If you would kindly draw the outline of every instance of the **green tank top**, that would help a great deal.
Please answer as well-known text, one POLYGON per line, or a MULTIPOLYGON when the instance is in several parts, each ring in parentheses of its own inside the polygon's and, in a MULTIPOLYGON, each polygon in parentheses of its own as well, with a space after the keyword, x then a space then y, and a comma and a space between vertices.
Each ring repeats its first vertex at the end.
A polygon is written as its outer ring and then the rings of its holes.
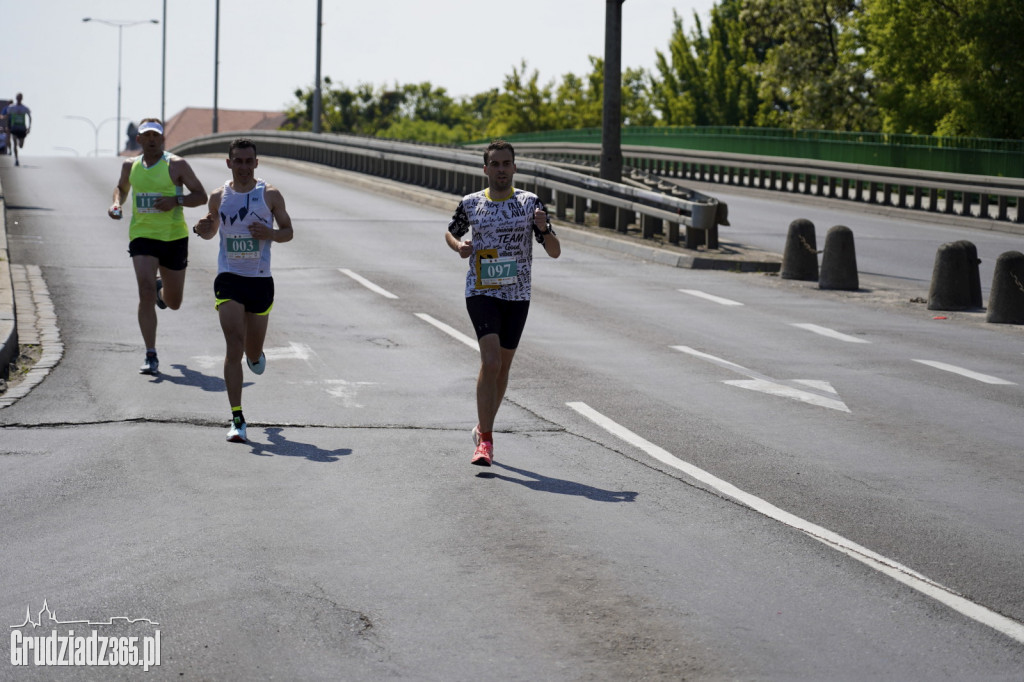
POLYGON ((144 237, 161 241, 171 241, 188 237, 188 230, 182 207, 178 206, 168 212, 162 212, 152 206, 160 196, 174 196, 182 194, 182 188, 171 181, 169 170, 170 155, 165 151, 160 161, 148 168, 142 162, 142 156, 137 157, 133 163, 129 179, 133 192, 132 215, 129 233, 129 239, 144 237))

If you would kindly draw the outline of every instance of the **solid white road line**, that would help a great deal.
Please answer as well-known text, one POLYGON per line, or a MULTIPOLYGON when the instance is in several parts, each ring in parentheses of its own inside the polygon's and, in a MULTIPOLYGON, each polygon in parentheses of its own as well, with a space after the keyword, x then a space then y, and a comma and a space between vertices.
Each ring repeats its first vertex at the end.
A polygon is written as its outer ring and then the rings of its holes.
POLYGON ((799 530, 813 538, 846 554, 921 593, 933 598, 974 621, 981 623, 1019 642, 1024 644, 1024 625, 973 602, 917 572, 833 532, 787 512, 697 467, 678 458, 601 414, 582 402, 567 402, 569 407, 613 435, 630 444, 666 465, 681 471, 695 480, 767 517, 799 530))
POLYGON ((743 303, 706 293, 698 290, 688 289, 679 289, 679 291, 683 293, 727 306, 743 306, 743 303))
POLYGON ((979 373, 963 368, 941 362, 921 359, 913 359, 913 361, 938 369, 956 374, 979 381, 984 383, 998 385, 1015 385, 1015 382, 1006 380, 996 377, 979 373))
POLYGON ((397 296, 379 286, 349 269, 339 268, 340 272, 348 276, 372 291, 390 299, 397 299, 397 296))
POLYGON ((826 327, 808 323, 791 323, 792 326, 806 330, 826 337, 851 343, 871 343, 864 339, 845 334, 826 327))
POLYGON ((421 313, 416 313, 415 316, 421 319, 465 344, 475 350, 479 350, 479 346, 477 341, 448 325, 434 318, 427 314, 421 313))

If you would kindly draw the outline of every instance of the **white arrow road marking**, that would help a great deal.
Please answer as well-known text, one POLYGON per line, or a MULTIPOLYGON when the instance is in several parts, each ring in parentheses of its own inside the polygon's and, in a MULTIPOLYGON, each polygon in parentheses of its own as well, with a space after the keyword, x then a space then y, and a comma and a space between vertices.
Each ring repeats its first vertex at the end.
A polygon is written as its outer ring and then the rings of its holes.
POLYGON ((827 337, 851 343, 871 343, 864 339, 841 333, 832 329, 808 323, 792 323, 792 326, 806 330, 827 337))
POLYGON ((1024 643, 1024 625, 972 601, 904 565, 877 553, 838 534, 779 508, 686 461, 682 460, 615 422, 582 402, 568 402, 568 406, 603 429, 661 462, 680 471, 706 486, 769 518, 794 528, 935 600, 971 619, 995 630, 1020 643, 1024 643))
POLYGON ((758 373, 732 362, 708 354, 686 346, 670 346, 676 350, 700 358, 749 377, 749 380, 739 380, 725 381, 724 383, 746 389, 792 399, 809 404, 850 413, 850 409, 838 397, 838 393, 827 381, 815 380, 795 380, 788 382, 779 381, 758 373), (788 384, 798 384, 811 390, 796 387, 788 384))
POLYGON ((997 385, 1015 385, 1015 382, 984 374, 975 372, 970 370, 941 362, 919 359, 914 359, 913 361, 945 371, 953 373, 985 383, 997 385))
POLYGON ((340 268, 339 271, 348 276, 368 289, 385 297, 391 299, 396 299, 399 297, 384 289, 383 288, 349 269, 340 268))
POLYGON ((679 289, 680 292, 727 306, 743 306, 743 303, 710 294, 699 290, 687 289, 679 289))
MULTIPOLYGON (((267 348, 263 351, 267 359, 276 361, 278 360, 293 359, 306 361, 314 354, 308 345, 292 342, 287 347, 267 348)), ((218 366, 222 366, 224 361, 224 355, 218 356, 193 356, 193 358, 201 369, 209 369, 218 366)))
POLYGON ((308 385, 324 385, 327 393, 333 397, 340 399, 344 407, 353 408, 360 408, 364 406, 356 401, 356 393, 360 387, 365 386, 374 385, 376 382, 352 382, 341 379, 333 379, 335 380, 313 381, 304 382, 308 385))

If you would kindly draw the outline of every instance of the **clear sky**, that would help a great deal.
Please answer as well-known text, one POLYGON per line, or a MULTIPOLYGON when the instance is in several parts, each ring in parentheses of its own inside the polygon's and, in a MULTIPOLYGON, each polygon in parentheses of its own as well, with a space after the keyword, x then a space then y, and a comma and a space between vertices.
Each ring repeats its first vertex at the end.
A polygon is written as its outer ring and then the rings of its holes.
MULTIPOLYGON (((323 0, 321 75, 350 88, 366 82, 378 86, 429 81, 454 96, 471 95, 497 86, 524 59, 545 84, 567 73, 584 75, 590 71, 588 55, 603 57, 605 4, 602 0, 515 0, 501 3, 484 0, 323 0)), ((0 0, 0 65, 0 98, 11 99, 19 91, 32 111, 33 126, 21 158, 37 155, 114 155, 116 135, 119 33, 122 41, 121 77, 121 140, 128 122, 160 115, 163 25, 146 21, 163 18, 165 0, 0 0), (120 29, 94 20, 145 22, 120 29)), ((295 102, 294 91, 315 83, 317 0, 220 0, 218 106, 223 109, 282 110, 295 102)), ((215 0, 167 0, 166 72, 164 110, 168 118, 184 108, 214 106, 215 0)), ((626 0, 623 4, 622 67, 654 68, 656 50, 667 50, 675 10, 689 32, 695 12, 706 27, 713 0, 626 0)))

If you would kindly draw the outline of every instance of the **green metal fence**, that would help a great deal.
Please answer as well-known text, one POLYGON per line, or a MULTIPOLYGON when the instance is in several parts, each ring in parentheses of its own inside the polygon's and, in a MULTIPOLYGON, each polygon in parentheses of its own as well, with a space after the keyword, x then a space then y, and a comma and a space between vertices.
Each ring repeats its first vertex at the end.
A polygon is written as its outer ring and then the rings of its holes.
MULTIPOLYGON (((731 153, 813 159, 817 160, 1003 177, 1024 178, 1024 141, 993 139, 840 132, 836 131, 797 131, 782 129, 730 127, 627 127, 622 129, 622 145, 652 146, 731 153)), ((512 135, 510 141, 536 142, 553 141, 601 144, 600 128, 591 128, 512 135)))

